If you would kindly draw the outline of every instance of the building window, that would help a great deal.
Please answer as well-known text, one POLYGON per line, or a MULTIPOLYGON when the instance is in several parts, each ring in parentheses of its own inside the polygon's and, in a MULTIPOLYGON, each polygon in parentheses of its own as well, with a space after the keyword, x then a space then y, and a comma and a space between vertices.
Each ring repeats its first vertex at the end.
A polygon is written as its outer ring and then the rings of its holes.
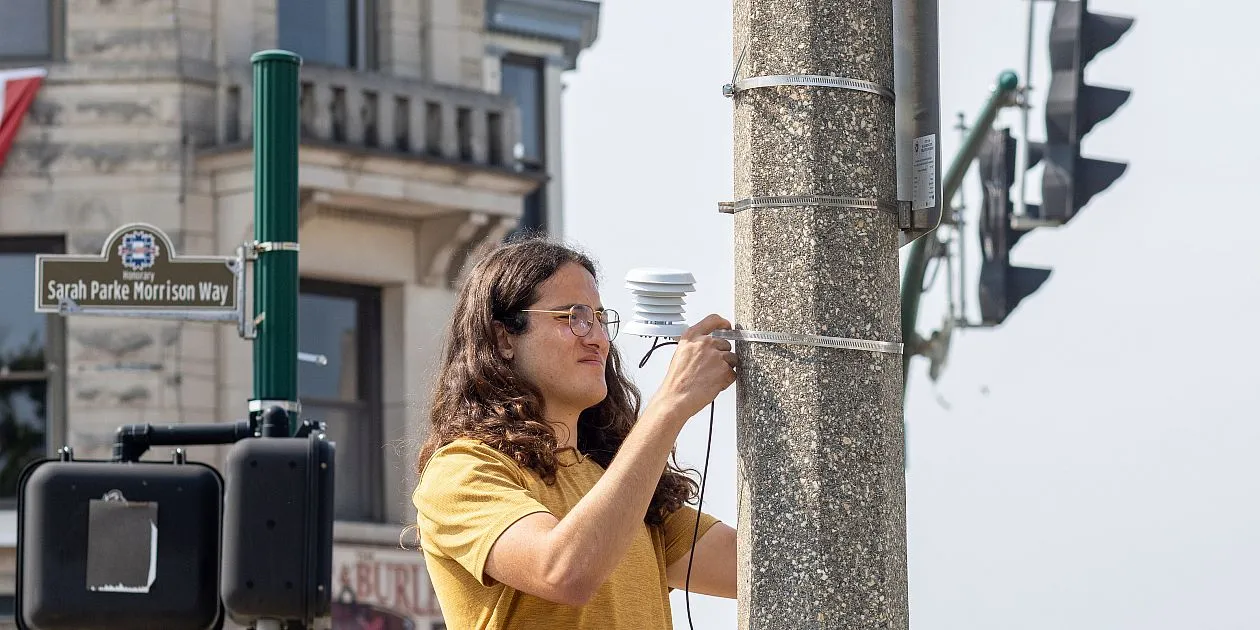
MULTIPOLYGON (((18 478, 24 466, 31 461, 51 455, 63 435, 59 429, 65 419, 57 416, 61 409, 63 372, 58 367, 64 364, 63 323, 60 315, 34 312, 34 290, 10 292, 0 303, 0 504, 11 506, 16 498, 18 478)), ((62 242, 44 239, 0 239, 0 278, 14 279, 18 284, 35 282, 36 253, 59 253, 63 251, 62 242)))
POLYGON ((383 430, 381 396, 381 331, 380 292, 378 288, 302 279, 299 300, 299 351, 325 355, 329 361, 324 365, 302 362, 298 364, 298 389, 304 418, 323 421, 326 425, 326 433, 336 444, 335 480, 336 520, 376 522, 382 518, 383 430))
MULTIPOLYGON (((501 93, 514 99, 520 110, 521 151, 518 157, 525 169, 536 172, 546 172, 546 129, 544 63, 541 58, 513 55, 504 57, 501 64, 501 93)), ((544 189, 540 187, 525 199, 518 231, 546 230, 546 206, 544 189)))
POLYGON ((60 56, 60 36, 62 32, 62 10, 63 0, 0 0, 4 17, 0 22, 0 61, 50 60, 60 56))
POLYGON ((501 93, 514 99, 520 110, 522 154, 520 158, 528 169, 540 171, 545 170, 545 100, 543 60, 535 57, 509 55, 502 60, 501 76, 502 80, 501 93))
POLYGON ((290 50, 300 55, 304 63, 360 70, 375 70, 376 19, 375 2, 371 0, 277 0, 277 41, 280 48, 290 50))
POLYGON ((523 205, 522 215, 518 225, 517 232, 544 232, 548 229, 547 218, 547 210, 545 200, 545 183, 537 189, 525 197, 523 205))

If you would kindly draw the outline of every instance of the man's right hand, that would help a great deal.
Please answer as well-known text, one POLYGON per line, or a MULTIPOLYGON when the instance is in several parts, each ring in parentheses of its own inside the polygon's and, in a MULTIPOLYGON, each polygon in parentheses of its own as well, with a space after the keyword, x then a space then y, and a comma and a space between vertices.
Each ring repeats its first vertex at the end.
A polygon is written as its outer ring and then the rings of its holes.
POLYGON ((681 427, 735 381, 735 357, 729 341, 709 336, 712 331, 731 328, 729 321, 712 314, 685 332, 680 338, 665 379, 641 419, 645 421, 630 431, 612 462, 595 486, 561 520, 549 513, 535 513, 520 519, 508 528, 491 547, 485 567, 485 574, 518 590, 570 606, 584 606, 610 576, 643 526, 643 519, 681 427))
POLYGON ((737 360, 730 341, 709 336, 715 330, 728 330, 733 327, 729 321, 716 314, 711 314, 690 328, 680 337, 663 382, 653 399, 652 404, 662 404, 661 411, 683 423, 698 413, 736 380, 735 366, 737 360))

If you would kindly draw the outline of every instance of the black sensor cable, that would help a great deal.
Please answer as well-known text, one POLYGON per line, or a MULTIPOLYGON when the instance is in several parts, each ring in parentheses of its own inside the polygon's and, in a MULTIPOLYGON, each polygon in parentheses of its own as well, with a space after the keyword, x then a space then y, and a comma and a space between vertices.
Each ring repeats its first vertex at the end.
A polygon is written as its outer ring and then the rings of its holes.
MULTIPOLYGON (((694 625, 692 621, 690 605, 690 580, 701 515, 711 449, 716 401, 710 404, 710 416, 708 430, 708 437, 697 506, 697 514, 693 532, 693 539, 689 554, 687 571, 684 589, 688 622, 689 628, 694 629, 694 625)), ((653 344, 640 362, 638 368, 644 368, 655 350, 670 345, 678 345, 675 341, 659 343, 659 337, 653 339, 653 344)))

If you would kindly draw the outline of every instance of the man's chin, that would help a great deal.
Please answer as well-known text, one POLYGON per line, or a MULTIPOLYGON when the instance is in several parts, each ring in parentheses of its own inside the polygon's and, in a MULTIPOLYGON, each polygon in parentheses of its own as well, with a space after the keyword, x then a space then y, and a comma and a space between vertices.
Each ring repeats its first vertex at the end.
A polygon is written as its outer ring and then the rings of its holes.
POLYGON ((584 409, 590 409, 595 407, 599 405, 607 399, 607 393, 605 392, 603 396, 602 396, 596 400, 592 400, 584 409))

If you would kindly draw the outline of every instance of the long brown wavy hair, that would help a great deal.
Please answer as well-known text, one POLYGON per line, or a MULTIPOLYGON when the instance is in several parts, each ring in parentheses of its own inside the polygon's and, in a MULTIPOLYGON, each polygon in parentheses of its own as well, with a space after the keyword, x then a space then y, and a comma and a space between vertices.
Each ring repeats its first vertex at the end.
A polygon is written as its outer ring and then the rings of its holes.
MULTIPOLYGON (((461 437, 480 440, 538 474, 547 485, 555 483, 557 436, 544 417, 542 392, 518 376, 497 350, 494 324, 499 321, 510 334, 523 334, 529 322, 522 312, 538 299, 538 288, 564 265, 576 262, 598 279, 597 267, 591 258, 571 248, 540 237, 529 237, 500 246, 476 264, 461 289, 447 333, 440 372, 434 387, 430 413, 430 427, 417 459, 416 471, 419 476, 436 450, 461 437)), ((599 403, 579 414, 577 448, 607 470, 638 418, 641 401, 639 389, 623 374, 621 356, 615 345, 611 347, 606 365, 607 396, 599 403)), ((698 485, 678 467, 675 457, 660 478, 644 519, 648 525, 661 525, 666 517, 696 496, 698 485)))

